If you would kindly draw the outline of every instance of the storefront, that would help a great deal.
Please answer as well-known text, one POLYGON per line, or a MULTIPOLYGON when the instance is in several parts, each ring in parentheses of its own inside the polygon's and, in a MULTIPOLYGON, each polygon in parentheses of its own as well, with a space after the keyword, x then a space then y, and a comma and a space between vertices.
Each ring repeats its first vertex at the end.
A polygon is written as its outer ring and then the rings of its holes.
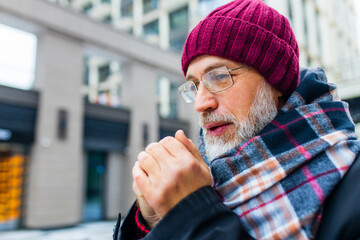
POLYGON ((36 107, 38 96, 36 92, 14 89, 0 86, 0 111, 1 115, 0 120, 0 230, 5 230, 14 229, 20 226, 23 213, 23 204, 25 196, 27 167, 29 163, 29 150, 34 140, 35 124, 37 112, 37 107, 36 107))

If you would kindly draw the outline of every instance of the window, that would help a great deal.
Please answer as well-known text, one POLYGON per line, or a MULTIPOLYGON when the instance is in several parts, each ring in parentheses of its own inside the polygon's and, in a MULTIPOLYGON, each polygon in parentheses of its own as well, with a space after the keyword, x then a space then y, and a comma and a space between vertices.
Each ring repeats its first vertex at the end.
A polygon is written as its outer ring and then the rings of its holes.
POLYGON ((170 13, 170 47, 176 50, 180 50, 181 51, 185 42, 188 32, 189 24, 188 7, 186 6, 174 12, 170 13))
POLYGON ((182 50, 186 40, 186 35, 176 38, 174 38, 174 37, 170 39, 170 44, 171 48, 175 49, 173 50, 177 50, 181 51, 182 50))
POLYGON ((86 100, 91 103, 105 105, 111 107, 120 107, 121 89, 121 82, 122 78, 121 71, 121 63, 117 61, 113 60, 106 59, 99 56, 89 55, 85 57, 85 66, 84 93, 86 100))
POLYGON ((159 20, 155 20, 143 26, 143 35, 145 40, 149 43, 155 44, 155 45, 159 44, 159 20))
POLYGON ((158 35, 159 33, 159 21, 158 19, 156 20, 151 22, 145 25, 144 24, 143 31, 144 29, 144 34, 145 36, 150 35, 158 35))
POLYGON ((23 204, 23 196, 25 180, 25 173, 27 169, 27 157, 22 154, 16 153, 20 151, 24 152, 23 147, 15 147, 11 145, 6 144, 2 144, 0 150, 0 176, 1 180, 0 185, 0 194, 1 198, 0 205, 1 209, 0 216, 0 230, 12 230, 18 227, 21 216, 23 204))
POLYGON ((225 4, 229 2, 228 0, 199 0, 198 7, 198 12, 201 16, 205 16, 209 14, 210 12, 216 8, 225 4))
POLYGON ((132 17, 133 15, 133 1, 131 0, 123 0, 121 4, 121 13, 122 17, 132 17))
POLYGON ((186 6, 174 12, 170 13, 170 26, 171 30, 175 30, 180 28, 187 27, 188 25, 189 20, 188 19, 188 7, 186 6))
POLYGON ((169 79, 165 77, 161 77, 157 82, 157 86, 158 106, 158 113, 161 118, 176 119, 177 117, 178 100, 177 85, 169 80, 169 79))
POLYGON ((93 5, 90 1, 89 3, 84 6, 83 5, 82 11, 83 13, 88 14, 93 7, 93 5))
POLYGON ((99 74, 99 82, 105 82, 110 74, 110 66, 107 64, 103 66, 100 66, 98 70, 99 74))
POLYGON ((156 0, 143 0, 143 12, 146 13, 147 13, 158 8, 158 2, 160 1, 156 0))
POLYGON ((1 38, 0 49, 0 85, 5 85, 11 87, 23 89, 27 90, 32 88, 35 76, 35 68, 36 56, 37 40, 35 35, 13 28, 0 24, 0 34, 1 38))

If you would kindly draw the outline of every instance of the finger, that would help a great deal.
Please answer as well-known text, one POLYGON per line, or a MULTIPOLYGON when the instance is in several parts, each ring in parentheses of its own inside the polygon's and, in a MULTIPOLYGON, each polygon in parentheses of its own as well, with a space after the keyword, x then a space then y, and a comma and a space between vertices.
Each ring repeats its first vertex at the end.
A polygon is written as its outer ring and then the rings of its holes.
POLYGON ((145 195, 148 192, 152 185, 151 186, 151 182, 149 178, 142 168, 140 166, 138 162, 136 162, 132 170, 132 174, 134 181, 136 184, 140 192, 145 195))
POLYGON ((135 194, 137 198, 139 198, 143 196, 142 192, 140 190, 137 185, 135 181, 133 181, 133 191, 135 194))
POLYGON ((143 194, 138 187, 135 181, 133 181, 133 190, 136 196, 137 201, 136 202, 137 206, 141 209, 142 207, 143 209, 144 203, 146 203, 146 202, 145 198, 143 194))
POLYGON ((140 199, 142 198, 142 194, 138 187, 137 186, 136 182, 134 180, 133 182, 133 186, 132 184, 134 194, 135 194, 137 200, 136 203, 137 207, 140 207, 139 200, 140 199))
POLYGON ((137 159, 138 159, 138 163, 140 166, 148 176, 158 176, 160 173, 160 167, 159 163, 155 160, 153 156, 148 153, 144 151, 143 151, 139 153, 137 159))
POLYGON ((186 136, 183 130, 178 130, 175 134, 175 138, 183 144, 197 159, 203 161, 202 158, 202 157, 197 148, 195 144, 188 138, 186 136))
POLYGON ((191 154, 191 152, 186 148, 184 144, 183 145, 180 141, 173 137, 171 137, 169 136, 164 138, 159 142, 170 155, 174 157, 175 160, 177 156, 178 157, 185 154, 191 154))
POLYGON ((157 163, 159 166, 161 172, 161 165, 168 163, 170 158, 174 158, 173 157, 160 143, 152 143, 147 146, 145 150, 146 153, 150 154, 157 163))

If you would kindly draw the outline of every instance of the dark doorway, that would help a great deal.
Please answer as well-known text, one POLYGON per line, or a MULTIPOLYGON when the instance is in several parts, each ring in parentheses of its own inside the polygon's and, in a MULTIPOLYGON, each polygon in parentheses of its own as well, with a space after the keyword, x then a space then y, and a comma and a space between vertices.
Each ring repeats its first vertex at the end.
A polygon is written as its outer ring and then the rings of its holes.
POLYGON ((104 191, 105 185, 106 163, 106 152, 89 151, 87 155, 87 167, 86 188, 86 192, 84 210, 83 214, 84 216, 84 221, 95 221, 100 220, 104 218, 104 191))

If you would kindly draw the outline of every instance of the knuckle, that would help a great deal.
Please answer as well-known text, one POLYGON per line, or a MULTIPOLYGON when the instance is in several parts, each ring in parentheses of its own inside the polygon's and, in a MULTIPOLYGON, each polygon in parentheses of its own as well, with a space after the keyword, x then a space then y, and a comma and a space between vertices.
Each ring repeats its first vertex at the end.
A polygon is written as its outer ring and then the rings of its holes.
POLYGON ((133 175, 133 178, 135 183, 140 181, 141 177, 142 176, 138 174, 134 174, 136 175, 133 175))
POLYGON ((132 186, 133 192, 136 192, 137 190, 136 186, 136 182, 134 180, 132 186))
POLYGON ((160 141, 161 144, 165 144, 170 142, 173 141, 174 137, 168 136, 164 138, 160 141))
POLYGON ((145 149, 146 152, 150 152, 157 148, 159 144, 160 143, 150 143, 145 149))
POLYGON ((140 151, 142 152, 138 153, 137 158, 139 160, 143 159, 145 156, 144 151, 140 151))
POLYGON ((139 153, 137 158, 140 165, 142 165, 149 157, 149 155, 144 151, 143 151, 139 153))

